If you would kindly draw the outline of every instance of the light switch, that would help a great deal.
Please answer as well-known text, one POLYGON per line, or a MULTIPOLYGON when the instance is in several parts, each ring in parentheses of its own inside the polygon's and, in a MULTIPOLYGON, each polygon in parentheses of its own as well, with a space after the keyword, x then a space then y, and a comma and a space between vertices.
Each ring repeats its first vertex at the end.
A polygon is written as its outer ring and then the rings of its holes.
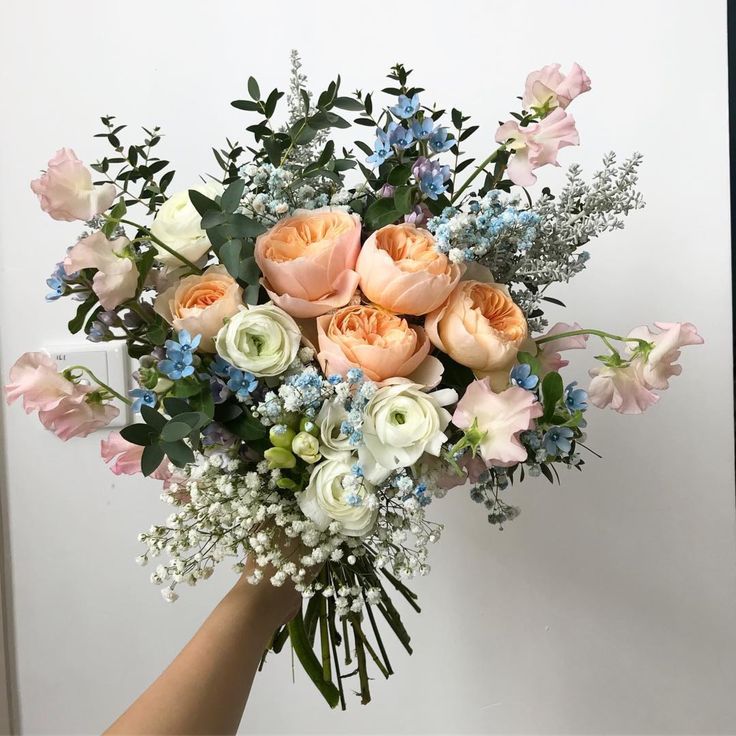
MULTIPOLYGON (((72 366, 79 365, 86 367, 112 389, 124 396, 128 396, 128 386, 129 364, 127 353, 124 346, 114 342, 108 343, 87 343, 50 346, 44 349, 56 361, 60 371, 72 366)), ((118 417, 106 426, 113 427, 126 426, 130 421, 129 406, 116 399, 112 402, 120 411, 118 417)), ((81 381, 93 384, 85 373, 81 381)))

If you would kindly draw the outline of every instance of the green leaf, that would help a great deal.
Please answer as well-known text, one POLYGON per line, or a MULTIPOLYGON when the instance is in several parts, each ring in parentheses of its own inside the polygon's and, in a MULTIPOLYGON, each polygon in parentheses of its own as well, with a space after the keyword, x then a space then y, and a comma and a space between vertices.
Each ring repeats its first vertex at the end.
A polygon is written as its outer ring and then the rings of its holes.
POLYGON ((144 476, 149 476, 156 470, 163 460, 165 456, 164 450, 158 445, 149 445, 144 448, 141 458, 141 471, 144 476))
POLYGON ((265 138, 264 137, 262 145, 268 156, 269 161, 272 165, 277 166, 280 164, 283 148, 279 140, 273 137, 265 138))
POLYGON ((155 345, 163 345, 167 337, 169 329, 167 323, 159 322, 148 328, 145 334, 148 340, 155 345))
POLYGON ((217 210, 210 210, 203 215, 201 222, 202 229, 207 230, 212 229, 228 221, 228 213, 217 210))
POLYGON ((257 284, 260 276, 260 270, 253 256, 251 256, 242 260, 239 265, 239 269, 238 278, 243 281, 249 284, 257 284))
POLYGON ((245 181, 242 179, 237 179, 226 188, 221 198, 220 205, 225 212, 231 213, 235 212, 241 201, 245 185, 245 181))
POLYGON ((253 76, 250 76, 247 83, 248 92, 252 99, 256 101, 260 100, 260 91, 259 86, 256 80, 253 76))
POLYGON ((168 397, 163 400, 164 407, 169 415, 173 417, 179 414, 192 411, 188 402, 183 399, 172 397, 168 397))
POLYGON ((188 425, 191 430, 199 429, 208 423, 209 419, 205 414, 199 411, 191 411, 178 414, 176 417, 176 422, 180 422, 188 425))
POLYGON ((559 373, 553 371, 547 374, 542 381, 542 392, 544 412, 542 417, 542 421, 548 421, 553 415, 558 401, 562 398, 564 391, 563 381, 559 373))
POLYGON ((178 467, 183 467, 194 461, 194 454, 191 448, 183 442, 183 439, 176 442, 161 442, 161 447, 174 465, 178 467))
POLYGON ((335 145, 333 141, 329 140, 326 144, 323 150, 318 158, 315 163, 316 168, 320 168, 325 166, 329 162, 332 157, 334 153, 335 145))
POLYGON ((407 164, 402 164, 395 166, 389 174, 387 179, 388 183, 395 186, 399 186, 405 184, 408 180, 411 174, 411 167, 407 164))
POLYGON ((227 270, 234 278, 238 277, 242 244, 240 240, 229 240, 220 247, 218 255, 221 263, 225 266, 227 270))
POLYGON ((179 398, 187 398, 193 396, 201 391, 201 383, 196 379, 190 377, 175 381, 172 391, 172 396, 179 398))
POLYGON ((355 111, 362 111, 364 108, 364 104, 358 100, 350 97, 337 97, 334 101, 334 106, 344 110, 355 111))
POLYGON ((388 197, 375 200, 368 208, 365 213, 365 220, 371 229, 378 229, 384 225, 389 224, 399 219, 402 213, 395 209, 393 198, 388 197))
POLYGON ((246 287, 244 295, 245 303, 250 304, 257 304, 258 302, 260 290, 260 284, 252 284, 246 287))
POLYGON ((68 330, 73 334, 79 332, 84 324, 85 318, 89 312, 98 301, 97 294, 92 293, 87 299, 78 306, 75 316, 68 323, 68 330))
POLYGON ((257 221, 242 214, 238 213, 231 216, 229 223, 230 228, 234 236, 240 238, 256 237, 266 231, 266 227, 257 221))
POLYGON ((284 94, 276 89, 274 89, 269 95, 265 103, 265 114, 268 119, 274 114, 278 101, 284 94))
POLYGON ((165 442, 175 442, 184 438, 192 431, 192 428, 186 423, 179 421, 179 415, 176 418, 169 421, 161 431, 161 439, 165 442))
POLYGON ((120 432, 121 436, 130 443, 142 446, 146 446, 151 444, 158 434, 151 426, 141 423, 137 423, 124 427, 120 432))
POLYGON ((407 214, 412 208, 412 188, 403 186, 396 189, 394 196, 394 204, 396 209, 403 214, 407 214))
POLYGON ((199 214, 203 217, 208 211, 213 210, 219 211, 220 207, 217 203, 200 192, 192 189, 189 189, 188 194, 191 202, 199 214))
POLYGON ((137 292, 140 292, 151 269, 157 252, 155 248, 152 247, 145 251, 141 256, 137 262, 138 271, 137 292))
POLYGON ((521 364, 528 364, 530 367, 533 374, 539 375, 541 368, 541 363, 539 359, 535 356, 523 351, 518 353, 517 357, 517 361, 521 364))
POLYGON ((227 428, 242 439, 247 440, 255 440, 265 436, 267 432, 265 427, 245 410, 242 415, 233 421, 227 423, 227 428))
POLYGON ((160 432, 167 420, 161 413, 152 407, 144 404, 141 407, 140 413, 147 425, 148 425, 158 432, 160 432))
POLYGON ((215 406, 212 392, 209 385, 206 385, 200 393, 201 394, 191 397, 190 401, 192 408, 201 413, 206 417, 205 425, 214 418, 215 406))
POLYGON ((256 112, 260 110, 259 105, 255 102, 247 100, 236 100, 231 102, 231 106, 241 110, 248 111, 256 112))

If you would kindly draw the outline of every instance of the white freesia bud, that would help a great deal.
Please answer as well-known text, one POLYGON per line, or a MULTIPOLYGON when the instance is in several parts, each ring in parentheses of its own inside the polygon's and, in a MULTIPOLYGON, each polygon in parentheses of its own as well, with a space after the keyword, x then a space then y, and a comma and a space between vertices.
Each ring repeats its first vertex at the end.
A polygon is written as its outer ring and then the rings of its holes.
MULTIPOLYGON (((151 227, 151 233, 169 247, 190 261, 196 261, 210 249, 210 243, 206 233, 201 227, 201 216, 192 203, 187 190, 172 195, 160 207, 151 227)), ((208 182, 190 189, 192 189, 213 200, 223 192, 223 186, 216 182, 208 182)), ((181 266, 181 260, 157 245, 158 260, 169 266, 181 266)))
POLYGON ((313 435, 305 431, 300 431, 294 438, 291 445, 292 452, 306 462, 311 464, 316 462, 321 458, 319 440, 313 435))
POLYGON ((366 478, 373 483, 379 483, 387 477, 392 470, 413 465, 425 452, 437 456, 447 438, 444 432, 452 416, 443 407, 457 402, 457 393, 451 389, 442 389, 429 394, 424 392, 419 384, 399 383, 379 388, 365 408, 365 418, 363 426, 364 445, 360 447, 360 460, 366 478))
POLYGON ((248 371, 257 377, 278 375, 284 372, 294 360, 298 352, 301 339, 301 333, 295 321, 281 309, 271 304, 245 307, 231 318, 226 323, 219 331, 215 339, 217 353, 237 368, 248 371))
POLYGON ((354 480, 352 473, 355 458, 347 453, 342 456, 324 461, 315 466, 306 489, 297 495, 297 501, 302 511, 315 525, 321 531, 326 530, 333 521, 340 521, 342 533, 347 536, 364 537, 374 528, 378 512, 374 505, 366 503, 367 499, 373 495, 373 487, 365 481, 358 483, 350 483, 350 490, 345 489, 345 480, 354 480))

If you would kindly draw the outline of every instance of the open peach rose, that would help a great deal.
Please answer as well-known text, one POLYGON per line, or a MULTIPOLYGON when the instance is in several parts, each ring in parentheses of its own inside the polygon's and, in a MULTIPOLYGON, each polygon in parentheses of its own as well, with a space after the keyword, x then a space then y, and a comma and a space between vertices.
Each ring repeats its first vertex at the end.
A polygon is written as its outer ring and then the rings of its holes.
POLYGON ((226 319, 237 313, 242 304, 242 289, 221 264, 207 268, 201 275, 188 276, 166 290, 155 300, 154 309, 178 331, 186 330, 193 335, 200 334, 202 338, 199 349, 208 352, 215 352, 214 338, 226 319))
POLYGON ((392 378, 406 378, 426 386, 435 386, 440 380, 443 368, 439 360, 429 355, 431 345, 422 327, 408 325, 405 319, 377 307, 356 305, 338 309, 334 314, 321 316, 317 319, 319 351, 317 356, 325 375, 339 374, 344 376, 350 368, 361 368, 367 379, 380 383, 392 378))
POLYGON ((450 263, 449 259, 437 250, 432 234, 410 223, 395 225, 388 225, 373 233, 365 242, 359 256, 356 268, 360 276, 360 288, 369 300, 397 314, 423 315, 436 309, 444 302, 459 280, 464 270, 462 266, 450 263))
POLYGON ((255 259, 263 274, 261 282, 273 302, 293 317, 302 318, 316 317, 348 303, 357 288, 359 277, 354 269, 360 248, 361 223, 359 216, 337 209, 327 207, 311 211, 298 210, 258 237, 255 248, 255 259))
POLYGON ((459 363, 472 369, 478 378, 489 377, 494 391, 503 390, 508 384, 508 373, 514 363, 520 346, 528 334, 528 325, 520 308, 513 302, 506 287, 500 284, 466 280, 459 283, 444 305, 427 316, 424 326, 432 343, 459 363))

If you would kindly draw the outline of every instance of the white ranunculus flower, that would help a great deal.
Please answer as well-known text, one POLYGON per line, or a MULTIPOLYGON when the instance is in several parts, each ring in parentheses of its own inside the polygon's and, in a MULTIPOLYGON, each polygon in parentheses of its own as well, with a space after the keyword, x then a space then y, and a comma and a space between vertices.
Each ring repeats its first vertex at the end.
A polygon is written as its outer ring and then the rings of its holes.
POLYGON ((341 424, 347 417, 347 412, 341 403, 336 398, 324 402, 315 420, 320 431, 321 451, 325 457, 332 458, 339 456, 346 452, 351 452, 354 448, 348 437, 341 432, 341 424))
POLYGON ((281 309, 269 303, 262 305, 244 307, 226 322, 216 335, 215 342, 216 350, 219 355, 237 368, 250 372, 256 377, 275 376, 284 372, 297 356, 301 339, 301 332, 293 319, 281 309))
POLYGON ((356 459, 351 454, 344 453, 331 459, 327 459, 315 466, 306 489, 297 495, 297 502, 303 513, 322 531, 326 530, 332 521, 339 521, 342 526, 342 535, 358 537, 365 537, 374 527, 378 512, 373 487, 363 479, 355 477, 351 471, 356 459))
POLYGON ((387 477, 392 470, 413 465, 425 452, 435 456, 439 455, 443 444, 447 438, 444 432, 452 415, 442 407, 455 403, 458 397, 454 389, 443 389, 430 393, 425 393, 420 385, 409 383, 397 383, 379 388, 365 408, 365 417, 363 425, 363 445, 360 449, 360 460, 366 478, 373 483, 379 483, 387 477))
MULTIPOLYGON (((205 231, 200 226, 202 218, 191 202, 187 190, 172 195, 160 207, 151 227, 151 233, 169 247, 194 263, 210 249, 210 243, 205 231)), ((213 181, 191 188, 214 200, 216 196, 220 196, 223 191, 222 185, 213 181)), ((181 261, 164 249, 157 247, 159 261, 169 266, 181 266, 181 261)))

